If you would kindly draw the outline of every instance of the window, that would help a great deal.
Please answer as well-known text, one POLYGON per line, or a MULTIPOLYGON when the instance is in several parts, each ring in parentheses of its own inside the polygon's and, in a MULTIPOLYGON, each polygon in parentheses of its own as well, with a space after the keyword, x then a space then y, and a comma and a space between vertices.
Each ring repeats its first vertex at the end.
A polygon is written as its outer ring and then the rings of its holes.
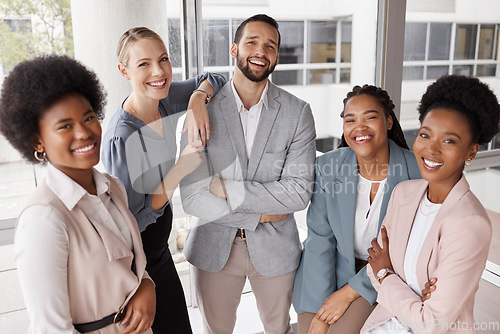
POLYGON ((498 46, 495 42, 498 38, 499 24, 473 24, 422 22, 407 22, 405 29, 404 61, 403 80, 434 80, 445 74, 452 74, 471 75, 485 77, 492 77, 496 76, 498 62, 496 58, 498 46))
MULTIPOLYGON (((351 46, 352 22, 347 20, 284 20, 278 22, 280 26, 281 42, 279 56, 279 63, 272 75, 273 82, 279 85, 332 84, 339 83, 350 83, 351 77, 351 46)), ((203 36, 204 46, 203 55, 205 70, 224 74, 228 79, 232 74, 234 63, 229 51, 235 32, 242 19, 229 19, 219 20, 205 19, 203 23, 203 36)))

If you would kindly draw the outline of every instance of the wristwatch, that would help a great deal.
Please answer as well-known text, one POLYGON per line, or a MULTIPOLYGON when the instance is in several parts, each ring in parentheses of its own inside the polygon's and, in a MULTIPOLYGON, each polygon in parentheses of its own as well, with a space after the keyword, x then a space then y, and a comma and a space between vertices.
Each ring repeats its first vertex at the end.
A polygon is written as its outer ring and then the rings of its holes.
POLYGON ((376 277, 378 280, 380 284, 382 282, 380 281, 384 278, 389 274, 395 274, 394 271, 391 270, 387 268, 382 268, 384 269, 381 269, 377 272, 376 277))

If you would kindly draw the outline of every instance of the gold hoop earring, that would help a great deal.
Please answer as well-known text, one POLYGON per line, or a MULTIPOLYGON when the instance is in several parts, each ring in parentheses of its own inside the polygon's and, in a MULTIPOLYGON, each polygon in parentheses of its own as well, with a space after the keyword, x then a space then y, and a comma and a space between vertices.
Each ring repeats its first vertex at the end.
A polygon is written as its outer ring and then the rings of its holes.
POLYGON ((469 166, 471 164, 472 160, 473 159, 468 159, 465 161, 465 165, 469 166))
POLYGON ((40 162, 45 162, 46 160, 46 152, 44 151, 40 152, 36 150, 34 152, 34 157, 40 162))

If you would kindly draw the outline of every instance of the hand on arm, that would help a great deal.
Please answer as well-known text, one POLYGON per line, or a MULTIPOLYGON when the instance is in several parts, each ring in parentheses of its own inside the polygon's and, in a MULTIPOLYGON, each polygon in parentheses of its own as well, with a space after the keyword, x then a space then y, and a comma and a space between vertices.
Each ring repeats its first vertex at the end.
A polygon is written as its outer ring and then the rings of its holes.
MULTIPOLYGON (((371 266, 375 277, 381 269, 387 268, 394 272, 393 268, 389 253, 389 241, 386 228, 383 225, 381 229, 381 234, 382 244, 383 248, 381 248, 376 238, 372 239, 372 247, 368 249, 369 256, 367 260, 371 266)), ((389 272, 385 277, 380 280, 380 283, 387 277, 391 274, 389 272)))
POLYGON ((355 300, 361 296, 347 284, 340 289, 336 291, 327 298, 321 307, 316 314, 315 318, 330 325, 336 322, 345 312, 351 303, 355 300))
POLYGON ((432 292, 436 290, 436 286, 435 285, 437 281, 437 278, 432 278, 432 279, 428 281, 425 285, 425 287, 422 291, 422 302, 426 301, 426 300, 430 299, 431 295, 432 292))
POLYGON ((289 214, 278 214, 272 215, 266 214, 262 214, 260 218, 259 223, 265 223, 269 222, 273 223, 281 221, 286 219, 289 214))
POLYGON ((154 283, 149 279, 143 279, 139 287, 128 303, 125 317, 121 323, 123 325, 130 323, 122 332, 122 334, 133 333, 142 333, 151 327, 154 320, 156 309, 156 297, 154 283))
POLYGON ((170 170, 162 181, 155 190, 152 196, 151 207, 156 211, 163 207, 172 195, 176 187, 185 176, 191 173, 199 167, 203 160, 202 153, 203 148, 202 148, 200 140, 196 140, 186 146, 181 153, 177 162, 170 170))
POLYGON ((209 98, 207 94, 202 91, 209 93, 211 98, 215 92, 206 78, 192 94, 189 100, 186 121, 182 133, 188 132, 188 142, 191 143, 197 139, 199 132, 202 143, 202 147, 206 147, 206 142, 210 137, 210 129, 208 113, 206 106, 206 103, 209 98))

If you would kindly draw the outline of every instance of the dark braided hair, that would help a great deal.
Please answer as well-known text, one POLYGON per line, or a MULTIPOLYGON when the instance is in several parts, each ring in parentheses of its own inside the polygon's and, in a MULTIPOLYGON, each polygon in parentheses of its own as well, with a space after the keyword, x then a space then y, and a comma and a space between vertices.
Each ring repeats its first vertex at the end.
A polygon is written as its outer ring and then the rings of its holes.
POLYGON ((463 115, 468 121, 473 139, 473 143, 484 144, 488 143, 498 131, 499 125, 500 106, 496 96, 487 85, 476 78, 459 75, 447 75, 441 77, 435 82, 429 85, 420 102, 418 109, 420 122, 422 122, 429 111, 435 108, 445 108, 452 109, 463 115))
MULTIPOLYGON (((405 149, 409 149, 405 139, 404 134, 397 118, 394 113, 395 106, 388 93, 388 92, 379 87, 366 84, 361 87, 358 85, 354 86, 343 101, 344 108, 347 102, 353 97, 361 95, 368 95, 374 97, 381 106, 383 107, 386 118, 391 116, 394 124, 387 134, 389 139, 393 140, 397 145, 405 149)), ((348 147, 344 134, 342 134, 341 141, 337 148, 348 147)), ((344 115, 344 109, 340 115, 343 119, 344 115)))

